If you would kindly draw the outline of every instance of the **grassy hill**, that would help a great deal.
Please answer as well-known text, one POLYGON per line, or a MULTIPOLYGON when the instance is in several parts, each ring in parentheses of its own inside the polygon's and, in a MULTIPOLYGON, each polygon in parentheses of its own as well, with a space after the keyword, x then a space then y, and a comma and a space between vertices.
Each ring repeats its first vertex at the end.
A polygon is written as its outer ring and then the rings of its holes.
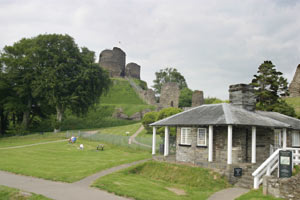
MULTIPOLYGON (((89 110, 89 112, 84 116, 78 117, 73 115, 70 111, 66 111, 65 116, 66 116, 62 126, 62 130, 85 129, 97 128, 117 126, 122 125, 126 125, 136 123, 136 121, 118 119, 111 117, 117 108, 121 108, 126 115, 130 116, 137 112, 141 111, 145 109, 149 109, 153 110, 155 107, 147 104, 141 99, 139 97, 126 79, 115 78, 111 80, 114 82, 108 93, 101 96, 99 103, 89 110)), ((35 132, 46 131, 52 131, 51 119, 40 121, 40 126, 36 128, 31 130, 35 132)))
POLYGON ((300 116, 300 97, 287 97, 286 99, 285 97, 285 101, 291 106, 294 107, 295 110, 297 115, 300 116))

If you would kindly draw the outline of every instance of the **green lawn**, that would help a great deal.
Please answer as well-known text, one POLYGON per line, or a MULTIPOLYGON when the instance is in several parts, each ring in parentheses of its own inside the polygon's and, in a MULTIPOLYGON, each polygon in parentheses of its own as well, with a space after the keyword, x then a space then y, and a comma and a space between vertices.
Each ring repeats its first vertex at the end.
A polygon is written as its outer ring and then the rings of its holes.
POLYGON ((220 175, 209 170, 197 167, 193 167, 152 161, 132 167, 109 175, 103 177, 97 180, 93 185, 94 186, 122 196, 132 197, 138 200, 169 200, 182 200, 193 199, 197 200, 206 199, 212 194, 217 191, 229 187, 229 185, 226 180, 220 177, 220 175))
POLYGON ((0 199, 3 200, 50 200, 50 199, 45 197, 41 195, 39 195, 32 193, 27 192, 23 192, 17 189, 12 188, 0 185, 0 199))
POLYGON ((44 142, 59 140, 65 139, 64 134, 64 132, 60 132, 62 133, 55 133, 57 134, 51 133, 37 134, 33 134, 24 136, 20 136, 4 137, 0 138, 0 148, 13 146, 17 146, 31 144, 37 143, 44 142))
MULTIPOLYGON (((68 142, 63 142, 46 144, 34 146, 15 149, 4 149, 0 150, 0 170, 8 171, 12 172, 56 181, 73 182, 77 181, 87 176, 105 169, 115 166, 151 157, 149 152, 138 150, 120 147, 108 144, 105 144, 105 151, 96 151, 97 144, 104 142, 84 140, 86 139, 79 139, 76 144, 68 144, 68 142), (80 143, 84 144, 84 150, 79 150, 79 145, 80 143)), ((8 143, 9 137, 4 143, 8 143)), ((0 146, 2 146, 2 140, 0 140, 0 146)), ((31 142, 32 143, 36 141, 34 138, 31 142)), ((40 140, 37 142, 42 142, 45 140, 40 140)))
POLYGON ((107 128, 99 129, 99 133, 103 134, 107 134, 122 135, 127 136, 126 133, 127 132, 129 132, 129 135, 133 135, 141 126, 141 123, 136 123, 134 124, 122 126, 119 126, 107 128))
POLYGON ((243 195, 238 198, 235 199, 238 200, 282 200, 284 199, 278 198, 276 198, 270 195, 268 195, 264 196, 262 192, 262 187, 258 190, 252 190, 249 192, 243 195))

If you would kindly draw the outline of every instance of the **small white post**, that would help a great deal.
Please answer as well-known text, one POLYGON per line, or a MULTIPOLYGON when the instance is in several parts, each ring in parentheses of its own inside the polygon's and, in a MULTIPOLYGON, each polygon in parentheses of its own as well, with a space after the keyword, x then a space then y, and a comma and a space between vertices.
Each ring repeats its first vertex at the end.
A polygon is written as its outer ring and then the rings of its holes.
POLYGON ((287 129, 285 128, 283 128, 283 148, 284 150, 287 146, 287 129))
POLYGON ((256 127, 254 126, 252 126, 252 152, 251 159, 251 163, 254 163, 252 164, 256 163, 256 127))
POLYGON ((228 142, 227 157, 227 164, 232 164, 232 125, 228 125, 228 142))
POLYGON ((259 179, 256 175, 254 178, 254 189, 259 189, 259 179))
POLYGON ((209 148, 208 157, 208 161, 211 162, 213 161, 213 127, 211 124, 209 127, 209 148))
POLYGON ((152 155, 156 155, 155 154, 156 150, 155 152, 156 146, 156 127, 153 127, 153 134, 152 149, 152 155))
POLYGON ((164 156, 168 156, 169 154, 169 128, 167 125, 165 128, 165 139, 164 152, 164 156))

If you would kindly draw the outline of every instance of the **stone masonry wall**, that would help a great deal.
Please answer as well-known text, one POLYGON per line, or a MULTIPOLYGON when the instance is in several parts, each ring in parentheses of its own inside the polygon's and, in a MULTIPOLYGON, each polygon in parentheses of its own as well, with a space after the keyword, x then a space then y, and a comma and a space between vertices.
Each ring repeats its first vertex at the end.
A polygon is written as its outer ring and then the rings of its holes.
POLYGON ((175 107, 177 108, 179 104, 179 100, 180 90, 178 84, 174 82, 170 82, 164 84, 161 89, 160 100, 160 106, 164 108, 169 107, 175 107))
POLYGON ((125 75, 128 77, 139 79, 140 79, 140 72, 141 66, 135 63, 128 63, 126 66, 125 75))
POLYGON ((125 52, 120 49, 121 48, 114 47, 113 50, 105 50, 100 53, 99 60, 99 64, 100 66, 108 71, 111 77, 124 77, 125 75, 125 70, 126 56, 125 52))
POLYGON ((296 70, 295 74, 291 83, 289 87, 289 92, 291 97, 299 97, 300 95, 300 64, 299 64, 296 70))
POLYGON ((192 107, 196 107, 204 104, 204 102, 203 91, 196 90, 193 92, 192 99, 192 107))
POLYGON ((283 178, 265 177, 264 180, 264 186, 263 184, 264 193, 267 194, 273 195, 274 197, 286 199, 291 200, 300 200, 300 174, 297 174, 297 175, 290 178, 283 178))

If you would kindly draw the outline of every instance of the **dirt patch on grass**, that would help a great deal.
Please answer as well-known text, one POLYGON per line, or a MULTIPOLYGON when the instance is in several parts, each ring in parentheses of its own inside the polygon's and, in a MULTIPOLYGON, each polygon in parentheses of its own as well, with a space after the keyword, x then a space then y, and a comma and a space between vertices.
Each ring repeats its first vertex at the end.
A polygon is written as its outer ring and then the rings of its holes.
POLYGON ((177 195, 186 195, 186 192, 184 190, 176 188, 167 187, 165 188, 172 192, 176 194, 177 195))

